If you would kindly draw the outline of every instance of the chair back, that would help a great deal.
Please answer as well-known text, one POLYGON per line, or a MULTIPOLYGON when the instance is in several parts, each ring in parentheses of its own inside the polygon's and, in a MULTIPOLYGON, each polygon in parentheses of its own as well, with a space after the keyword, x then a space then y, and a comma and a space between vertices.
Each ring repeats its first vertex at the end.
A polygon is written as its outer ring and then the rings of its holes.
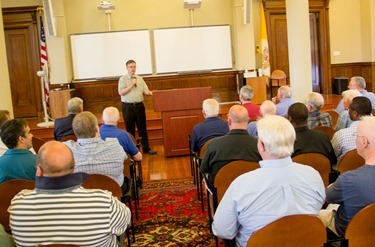
POLYGON ((281 218, 273 222, 254 232, 247 243, 247 247, 261 247, 268 246, 291 247, 297 246, 312 247, 322 247, 326 241, 326 229, 323 223, 317 216, 307 215, 290 215, 281 218))
POLYGON ((365 164, 365 160, 358 154, 356 149, 355 149, 346 153, 342 158, 338 164, 338 169, 340 172, 340 174, 352 170, 354 170, 365 164))
POLYGON ((241 160, 236 160, 238 161, 233 161, 227 164, 220 169, 216 175, 214 181, 214 187, 216 188, 217 198, 217 206, 219 202, 220 202, 226 191, 232 182, 239 176, 250 171, 251 171, 261 167, 260 166, 258 162, 253 162, 241 160))
POLYGON ((280 86, 287 85, 286 75, 284 71, 280 70, 274 70, 271 74, 271 85, 279 87, 280 86))
POLYGON ((345 237, 348 241, 350 247, 370 247, 374 246, 375 240, 375 203, 367 206, 358 212, 351 220, 348 225, 345 233, 345 237))
POLYGON ((339 114, 334 110, 327 110, 326 112, 330 114, 332 121, 332 128, 335 129, 339 116, 339 114))
POLYGON ((11 203, 11 200, 21 191, 25 189, 27 189, 31 190, 35 188, 35 182, 30 180, 20 179, 12 179, 0 184, 0 222, 3 226, 6 231, 10 231, 11 230, 9 224, 9 215, 8 211, 7 211, 11 203))
POLYGON ((332 138, 335 133, 335 132, 334 128, 333 128, 329 126, 317 126, 313 129, 316 130, 318 130, 323 132, 326 133, 330 140, 332 140, 332 138))
POLYGON ((209 144, 212 140, 213 139, 211 139, 207 141, 202 147, 199 154, 199 158, 202 159, 203 159, 204 154, 209 144))
POLYGON ((35 137, 33 137, 32 140, 33 147, 36 153, 38 153, 38 152, 40 148, 46 141, 43 140, 43 139, 35 137))
POLYGON ((106 190, 112 193, 113 196, 115 197, 119 200, 121 200, 122 194, 122 190, 120 186, 118 185, 116 181, 109 177, 101 174, 90 174, 88 178, 82 185, 84 188, 89 189, 99 189, 106 190))
POLYGON ((325 186, 329 186, 329 176, 331 169, 331 165, 329 159, 325 156, 319 153, 304 153, 306 154, 301 154, 296 156, 292 158, 293 161, 301 164, 310 166, 317 170, 321 176, 325 186))
POLYGON ((64 136, 58 141, 63 142, 70 140, 77 141, 77 137, 73 134, 72 135, 68 135, 64 136))

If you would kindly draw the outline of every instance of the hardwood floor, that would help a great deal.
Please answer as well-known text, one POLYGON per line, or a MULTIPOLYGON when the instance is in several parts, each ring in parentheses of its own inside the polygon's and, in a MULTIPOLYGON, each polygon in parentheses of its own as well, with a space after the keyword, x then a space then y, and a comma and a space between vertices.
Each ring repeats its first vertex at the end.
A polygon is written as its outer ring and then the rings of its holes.
POLYGON ((143 180, 144 182, 157 180, 176 179, 186 178, 191 177, 190 160, 189 156, 167 157, 164 156, 164 151, 162 145, 153 145, 151 148, 158 152, 156 155, 152 155, 144 154, 143 157, 142 164, 143 180))

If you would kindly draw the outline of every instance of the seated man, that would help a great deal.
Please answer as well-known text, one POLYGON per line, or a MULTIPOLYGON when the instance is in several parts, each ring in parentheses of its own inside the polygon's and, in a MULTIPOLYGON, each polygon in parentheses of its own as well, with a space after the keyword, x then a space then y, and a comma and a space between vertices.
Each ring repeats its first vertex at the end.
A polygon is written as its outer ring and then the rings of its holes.
POLYGON ((259 109, 260 109, 259 105, 254 104, 250 101, 253 99, 254 95, 254 91, 252 87, 248 85, 244 85, 240 90, 239 98, 243 106, 247 109, 249 118, 252 119, 257 119, 259 116, 259 109))
POLYGON ((342 158, 347 152, 356 149, 355 137, 354 139, 353 136, 357 131, 357 127, 362 117, 371 115, 372 110, 371 107, 371 103, 369 99, 365 97, 361 96, 359 97, 355 97, 352 102, 349 106, 349 114, 350 118, 353 122, 349 127, 341 130, 335 133, 332 138, 331 142, 335 152, 337 159, 337 165, 342 158))
POLYGON ((78 138, 76 142, 71 140, 64 142, 73 152, 76 164, 75 168, 75 172, 84 172, 90 174, 101 174, 110 177, 116 181, 122 189, 124 194, 125 194, 130 190, 128 180, 127 178, 124 183, 123 167, 124 168, 123 162, 128 157, 116 138, 106 138, 105 141, 100 138, 99 134, 98 119, 90 112, 86 111, 78 114, 75 117, 72 124, 76 137, 78 138))
POLYGON ((322 95, 318 93, 314 92, 310 93, 308 93, 305 97, 304 102, 307 108, 308 112, 308 114, 307 125, 309 129, 313 129, 318 126, 325 126, 332 127, 332 119, 329 113, 325 112, 320 112, 320 110, 324 105, 324 99, 322 95))
POLYGON ((35 162, 35 155, 28 149, 32 148, 32 135, 29 127, 25 120, 21 119, 15 119, 6 121, 0 128, 1 139, 8 149, 0 159, 0 183, 13 179, 20 179, 35 180, 36 165, 35 162))
POLYGON ((277 113, 276 114, 280 116, 286 116, 287 114, 288 109, 291 104, 295 103, 296 102, 291 99, 292 94, 291 89, 290 87, 285 85, 278 88, 277 95, 276 97, 272 98, 272 100, 276 105, 277 109, 277 113))
POLYGON ((343 236, 348 225, 351 220, 361 209, 370 204, 375 203, 375 179, 375 146, 372 144, 375 143, 375 133, 374 131, 375 121, 374 117, 367 116, 362 118, 355 133, 355 137, 351 137, 355 139, 358 154, 365 159, 365 165, 353 170, 340 175, 337 180, 326 188, 326 201, 330 203, 335 203, 329 205, 326 210, 322 210, 319 215, 326 227, 333 231, 337 236, 343 236))
MULTIPOLYGON (((264 100, 260 107, 260 117, 263 117, 267 115, 276 115, 276 106, 273 102, 269 100, 264 100)), ((258 137, 257 132, 257 127, 256 129, 257 123, 257 121, 253 121, 249 123, 247 127, 247 131, 248 131, 250 135, 256 138, 258 137)))
POLYGON ((142 161, 142 155, 138 149, 135 145, 132 139, 129 134, 125 131, 117 127, 118 122, 120 118, 119 111, 116 107, 108 107, 104 109, 102 116, 104 123, 100 128, 100 136, 104 141, 107 138, 117 138, 120 144, 123 148, 126 153, 132 156, 135 161, 142 161))
POLYGON ((337 162, 336 156, 329 138, 324 132, 316 130, 312 130, 307 127, 308 115, 308 111, 305 105, 298 102, 293 104, 289 107, 288 114, 288 118, 291 123, 295 129, 296 133, 296 140, 294 144, 294 152, 292 153, 292 157, 296 156, 300 154, 309 153, 318 153, 322 154, 327 157, 330 161, 332 168, 337 162))
POLYGON ((335 130, 336 132, 342 129, 347 128, 350 126, 353 121, 350 119, 349 115, 348 108, 352 101, 355 97, 361 96, 361 94, 358 90, 352 89, 342 92, 344 110, 339 113, 339 115, 337 123, 335 127, 335 130))
POLYGON ((39 151, 37 158, 36 188, 32 190, 24 190, 14 197, 9 208, 11 229, 17 246, 36 246, 40 244, 73 244, 79 246, 117 246, 116 236, 123 234, 130 223, 131 216, 130 211, 125 205, 112 196, 110 192, 97 189, 86 189, 80 186, 89 176, 84 173, 73 173, 75 164, 72 152, 62 143, 55 141, 51 141, 44 144, 39 151))
POLYGON ((319 173, 311 167, 299 164, 293 162, 290 156, 293 151, 293 147, 295 139, 295 132, 293 126, 284 117, 267 115, 258 121, 258 140, 257 147, 263 159, 260 163, 260 168, 237 177, 231 184, 219 204, 214 216, 214 220, 212 226, 213 233, 220 238, 225 239, 233 239, 234 237, 237 246, 245 247, 253 232, 278 219, 284 216, 296 214, 302 214, 317 215, 323 204, 325 199, 325 188, 321 177, 319 173))
POLYGON ((56 119, 54 123, 54 136, 55 140, 59 140, 63 137, 68 135, 72 135, 74 134, 73 130, 72 125, 73 120, 76 115, 77 114, 83 111, 83 101, 81 98, 75 97, 71 99, 70 99, 67 104, 67 109, 69 113, 69 115, 65 117, 56 119))
MULTIPOLYGON (((8 110, 0 110, 0 128, 6 121, 10 120, 10 115, 8 110)), ((0 138, 0 156, 2 156, 8 148, 5 145, 1 140, 0 138)))
MULTIPOLYGON (((372 109, 375 109, 375 94, 366 90, 366 82, 364 78, 359 76, 355 76, 351 78, 348 85, 348 89, 353 89, 358 90, 361 94, 363 96, 369 99, 371 103, 372 107, 372 109)), ((343 98, 339 103, 336 109, 337 114, 338 113, 342 112, 345 108, 343 98)))
POLYGON ((201 174, 207 174, 206 177, 207 187, 212 188, 214 184, 214 180, 215 176, 220 169, 228 163, 236 160, 257 161, 262 160, 256 148, 256 139, 250 136, 246 130, 248 119, 247 109, 239 105, 235 105, 230 108, 228 115, 228 123, 230 131, 225 136, 214 138, 208 146, 205 152, 200 169, 201 174))
POLYGON ((223 136, 223 135, 227 134, 229 130, 228 126, 228 122, 224 120, 219 117, 219 103, 214 99, 210 99, 203 100, 202 108, 202 112, 205 119, 202 123, 195 125, 192 132, 191 149, 194 153, 195 152, 199 153, 204 144, 209 140, 215 137, 223 136))

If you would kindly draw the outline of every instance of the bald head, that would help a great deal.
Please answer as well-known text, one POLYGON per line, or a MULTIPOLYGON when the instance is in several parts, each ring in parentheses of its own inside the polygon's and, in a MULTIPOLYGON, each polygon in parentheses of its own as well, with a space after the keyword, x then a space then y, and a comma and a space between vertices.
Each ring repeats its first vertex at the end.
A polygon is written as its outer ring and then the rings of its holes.
POLYGON ((62 143, 57 141, 49 141, 44 144, 40 149, 36 157, 36 161, 38 168, 37 176, 54 177, 58 177, 66 175, 72 173, 74 170, 74 160, 72 151, 68 147, 62 143))
POLYGON ((119 111, 116 107, 112 107, 112 106, 104 109, 102 116, 102 118, 105 124, 111 125, 115 125, 116 126, 120 117, 119 111))
POLYGON ((247 128, 248 118, 249 120, 247 109, 244 107, 240 105, 235 105, 231 107, 228 114, 228 120, 229 128, 232 129, 245 129, 247 128))
POLYGON ((364 116, 358 125, 356 136, 356 145, 358 154, 363 157, 368 165, 375 165, 375 145, 374 147, 375 139, 375 132, 373 131, 375 124, 375 117, 371 116, 364 116))
POLYGON ((264 100, 260 107, 260 112, 261 116, 272 115, 276 115, 276 111, 277 109, 275 104, 270 100, 264 100))

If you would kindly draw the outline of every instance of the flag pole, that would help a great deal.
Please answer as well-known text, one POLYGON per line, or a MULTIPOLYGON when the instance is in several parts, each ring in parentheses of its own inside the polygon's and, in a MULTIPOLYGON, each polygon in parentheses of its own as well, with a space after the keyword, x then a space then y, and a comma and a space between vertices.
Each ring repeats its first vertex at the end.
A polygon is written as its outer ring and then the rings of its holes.
MULTIPOLYGON (((50 119, 47 109, 47 99, 46 90, 48 90, 46 87, 46 83, 48 83, 48 67, 47 58, 43 58, 47 61, 43 64, 41 63, 42 70, 41 71, 37 71, 37 76, 40 77, 41 88, 42 94, 42 104, 44 112, 44 122, 41 122, 36 125, 39 127, 44 127, 46 128, 55 126, 53 121, 49 121, 50 119)), ((44 36, 44 31, 42 25, 42 20, 41 16, 43 11, 43 7, 39 6, 37 9, 38 13, 40 16, 40 21, 41 21, 40 25, 41 29, 39 30, 40 32, 40 37, 44 36)))
POLYGON ((48 120, 50 119, 47 110, 46 97, 45 92, 44 79, 46 75, 44 71, 37 71, 37 75, 41 78, 40 79, 42 94, 42 103, 44 111, 44 122, 41 122, 36 125, 39 127, 44 127, 46 128, 54 126, 54 122, 48 120))

